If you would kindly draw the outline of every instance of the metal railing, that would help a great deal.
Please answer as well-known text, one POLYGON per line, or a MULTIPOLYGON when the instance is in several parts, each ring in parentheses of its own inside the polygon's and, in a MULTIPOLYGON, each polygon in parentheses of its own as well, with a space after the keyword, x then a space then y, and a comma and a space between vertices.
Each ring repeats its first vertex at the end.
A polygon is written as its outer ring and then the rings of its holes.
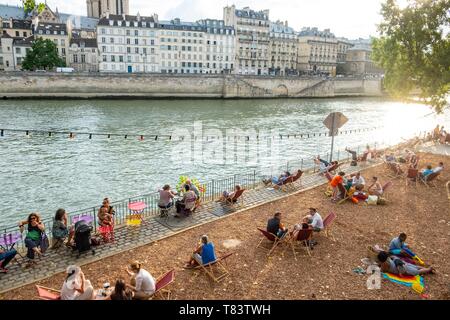
MULTIPOLYGON (((202 203, 208 203, 219 199, 222 195, 223 191, 232 191, 236 185, 240 185, 243 189, 250 190, 255 189, 262 184, 262 178, 265 176, 255 170, 251 172, 242 173, 221 179, 215 179, 202 184, 205 188, 205 192, 200 195, 202 203)), ((129 210, 129 203, 139 202, 143 202, 147 205, 143 213, 144 218, 156 216, 160 215, 160 210, 158 206, 159 196, 159 192, 154 192, 116 201, 111 203, 115 211, 114 217, 116 226, 122 226, 126 224, 127 216, 133 213, 129 210)), ((316 172, 318 168, 312 158, 287 161, 285 165, 277 166, 277 169, 286 167, 286 171, 294 172, 299 169, 308 172, 316 172)), ((69 212, 68 215, 68 224, 72 224, 73 219, 82 216, 90 216, 94 230, 95 232, 99 226, 97 216, 100 206, 95 206, 90 208, 69 212)), ((19 232, 18 223, 1 229, 0 238, 0 243, 6 242, 12 234, 19 232)), ((342 162, 350 160, 349 153, 342 150, 337 150, 333 155, 333 159, 342 162)), ((53 218, 46 218, 42 220, 46 227, 46 232, 49 239, 52 239, 52 232, 53 218)), ((17 242, 15 248, 19 250, 25 250, 24 237, 24 233, 22 239, 17 242)), ((351 147, 360 154, 359 150, 364 150, 365 145, 351 147)), ((380 148, 386 147, 385 145, 375 143, 375 147, 380 148)), ((329 159, 329 154, 324 155, 324 159, 329 159)), ((274 175, 279 173, 273 171, 274 175)))

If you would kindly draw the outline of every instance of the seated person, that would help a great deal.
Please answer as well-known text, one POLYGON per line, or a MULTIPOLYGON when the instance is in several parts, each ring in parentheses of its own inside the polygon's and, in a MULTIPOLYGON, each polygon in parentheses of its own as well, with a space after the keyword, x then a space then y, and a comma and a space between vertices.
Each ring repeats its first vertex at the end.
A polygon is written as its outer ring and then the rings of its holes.
POLYGON ((444 164, 443 162, 439 162, 439 165, 435 168, 433 169, 433 173, 437 173, 441 172, 444 168, 444 164))
POLYGON ((409 163, 409 168, 413 169, 417 169, 419 161, 419 157, 414 154, 414 155, 411 156, 409 163))
POLYGON ((388 252, 382 251, 377 256, 380 263, 380 267, 382 272, 386 273, 390 273, 398 275, 410 275, 412 276, 426 274, 435 272, 434 268, 431 267, 427 268, 419 266, 405 262, 399 258, 394 256, 389 256, 388 252))
POLYGON ((369 195, 373 195, 382 196, 383 194, 383 189, 380 183, 379 182, 377 177, 373 177, 372 179, 372 183, 369 185, 368 190, 369 195))
POLYGON ((194 209, 197 198, 195 192, 191 190, 189 185, 185 183, 184 188, 185 192, 182 199, 177 201, 176 204, 177 213, 182 213, 186 215, 189 215, 192 210, 194 209))
POLYGON ((149 272, 143 269, 141 263, 138 261, 133 261, 125 270, 131 277, 130 284, 125 286, 134 292, 133 300, 147 300, 152 297, 156 289, 155 280, 149 272))
POLYGON ((333 170, 337 168, 338 162, 339 161, 332 161, 326 168, 326 172, 330 172, 328 171, 333 170))
POLYGON ((198 265, 205 265, 209 263, 213 262, 217 260, 213 243, 209 241, 208 237, 207 235, 203 235, 200 240, 200 242, 198 246, 187 263, 186 268, 192 268, 198 265))
POLYGON ((68 237, 67 245, 70 246, 75 232, 73 227, 68 228, 67 223, 67 212, 63 209, 58 209, 55 215, 52 227, 52 237, 53 243, 52 248, 56 248, 63 244, 64 240, 68 237))
POLYGON ((287 233, 288 229, 284 227, 284 226, 281 222, 281 212, 276 212, 273 218, 269 219, 267 225, 267 229, 266 227, 267 232, 271 233, 275 235, 280 239, 284 237, 287 233))
POLYGON ((339 190, 338 188, 338 184, 342 184, 344 183, 344 179, 342 178, 346 175, 345 174, 344 172, 340 172, 335 176, 333 177, 329 184, 333 189, 332 201, 333 200, 337 201, 337 195, 339 190))
POLYGON ((67 268, 66 273, 67 275, 62 287, 61 292, 61 300, 94 300, 94 289, 90 281, 85 279, 85 275, 78 266, 72 265, 67 268))
POLYGON ((433 170, 431 165, 427 165, 427 167, 420 172, 421 176, 424 178, 425 178, 429 175, 433 173, 433 170))
POLYGON ((263 182, 266 186, 269 184, 277 185, 281 185, 287 178, 291 176, 290 172, 288 171, 287 171, 283 173, 278 177, 272 177, 272 178, 267 180, 263 180, 263 182))
MULTIPOLYGON (((300 230, 307 230, 312 229, 308 222, 309 222, 309 218, 305 217, 302 222, 303 223, 294 225, 294 229, 291 233, 291 237, 294 239, 297 239, 298 234, 300 230)), ((310 240, 307 240, 307 242, 310 246, 310 240)))
POLYGON ((309 213, 305 218, 307 219, 309 226, 314 230, 312 231, 318 232, 322 231, 324 229, 323 220, 320 214, 318 213, 316 208, 309 208, 309 213))
POLYGON ((200 200, 200 194, 198 189, 195 185, 195 184, 192 183, 190 179, 187 179, 184 184, 183 184, 181 189, 183 190, 186 185, 188 185, 190 190, 194 192, 198 200, 199 198, 200 200))
POLYGON ((365 179, 362 177, 360 172, 357 172, 355 176, 353 176, 352 181, 352 186, 355 186, 355 189, 358 186, 362 186, 363 189, 365 185, 365 179))
POLYGON ((389 253, 395 255, 403 257, 410 258, 415 260, 420 264, 424 264, 422 260, 419 258, 417 256, 414 252, 412 252, 405 242, 407 238, 407 236, 405 233, 401 233, 398 237, 394 238, 390 243, 389 248, 389 253))
POLYGON ((353 197, 357 198, 356 199, 365 201, 368 197, 368 196, 363 190, 363 186, 360 185, 355 187, 355 192, 353 193, 353 197))
POLYGON ((385 159, 387 163, 388 162, 396 162, 396 159, 393 153, 388 154, 390 155, 386 155, 385 159))
POLYGON ((28 230, 27 234, 25 238, 25 245, 27 248, 27 257, 29 260, 26 267, 31 267, 36 263, 34 259, 36 254, 39 256, 43 255, 40 249, 41 244, 42 234, 45 230, 45 226, 40 217, 39 213, 31 213, 28 217, 28 219, 20 222, 19 225, 20 231, 23 232, 24 230, 24 225, 26 224, 28 225, 27 230, 28 230))
POLYGON ((112 226, 113 224, 113 215, 108 213, 108 209, 106 207, 102 206, 102 208, 101 206, 98 213, 99 225, 102 226, 112 226))
POLYGON ((158 207, 162 209, 166 209, 171 208, 174 204, 173 199, 176 194, 176 193, 171 190, 169 185, 166 184, 163 188, 158 191, 160 196, 159 202, 158 203, 158 207))
POLYGON ((6 267, 11 260, 13 260, 17 253, 18 252, 14 249, 13 249, 6 251, 0 248, 0 273, 7 273, 8 271, 8 269, 6 267))
POLYGON ((322 173, 323 173, 327 172, 327 168, 329 165, 329 163, 324 160, 316 158, 315 157, 314 162, 318 167, 319 165, 319 172, 322 173))
POLYGON ((231 202, 233 201, 234 203, 237 202, 237 199, 233 199, 237 192, 241 190, 241 187, 238 185, 236 185, 233 192, 230 192, 230 193, 226 191, 223 192, 222 197, 218 200, 216 201, 221 202, 231 202))
POLYGON ((112 300, 132 300, 134 296, 134 292, 132 290, 128 289, 124 280, 122 279, 118 279, 115 284, 113 292, 110 294, 109 299, 112 300))

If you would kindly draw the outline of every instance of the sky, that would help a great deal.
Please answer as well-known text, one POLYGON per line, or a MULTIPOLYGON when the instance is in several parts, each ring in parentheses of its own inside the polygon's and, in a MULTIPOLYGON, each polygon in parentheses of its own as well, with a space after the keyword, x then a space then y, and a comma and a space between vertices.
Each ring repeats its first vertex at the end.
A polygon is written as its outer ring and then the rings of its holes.
MULTIPOLYGON (((379 14, 382 0, 130 0, 130 14, 134 15, 138 12, 142 15, 158 14, 160 20, 169 20, 177 17, 185 21, 194 21, 204 18, 210 18, 223 19, 223 6, 235 4, 237 8, 248 6, 252 9, 257 10, 270 9, 269 17, 271 21, 288 21, 288 25, 299 31, 304 27, 317 27, 321 29, 329 28, 337 37, 344 37, 352 39, 369 37, 377 35, 376 26, 382 18, 379 14)), ((48 5, 53 9, 57 7, 60 12, 86 15, 86 0, 47 0, 48 5)), ((1 4, 21 5, 22 0, 0 0, 1 4)))

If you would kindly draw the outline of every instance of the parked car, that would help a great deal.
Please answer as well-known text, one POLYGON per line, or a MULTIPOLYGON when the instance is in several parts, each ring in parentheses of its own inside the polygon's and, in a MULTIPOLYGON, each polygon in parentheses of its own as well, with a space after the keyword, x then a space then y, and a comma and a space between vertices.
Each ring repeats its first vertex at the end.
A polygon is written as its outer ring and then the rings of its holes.
POLYGON ((56 70, 56 72, 63 73, 71 73, 75 71, 74 68, 66 67, 58 67, 56 70))

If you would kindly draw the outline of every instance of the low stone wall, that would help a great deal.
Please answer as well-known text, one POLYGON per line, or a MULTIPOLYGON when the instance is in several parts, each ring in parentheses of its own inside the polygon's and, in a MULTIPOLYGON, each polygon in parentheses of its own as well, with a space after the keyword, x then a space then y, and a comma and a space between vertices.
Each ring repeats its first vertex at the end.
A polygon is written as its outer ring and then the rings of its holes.
POLYGON ((257 77, 226 75, 173 75, 151 74, 72 74, 50 73, 16 73, 1 72, 0 77, 0 97, 9 98, 97 98, 120 97, 151 98, 273 98, 284 97, 288 98, 303 97, 367 96, 382 96, 381 79, 336 78, 330 79, 314 77, 302 78, 257 77))

